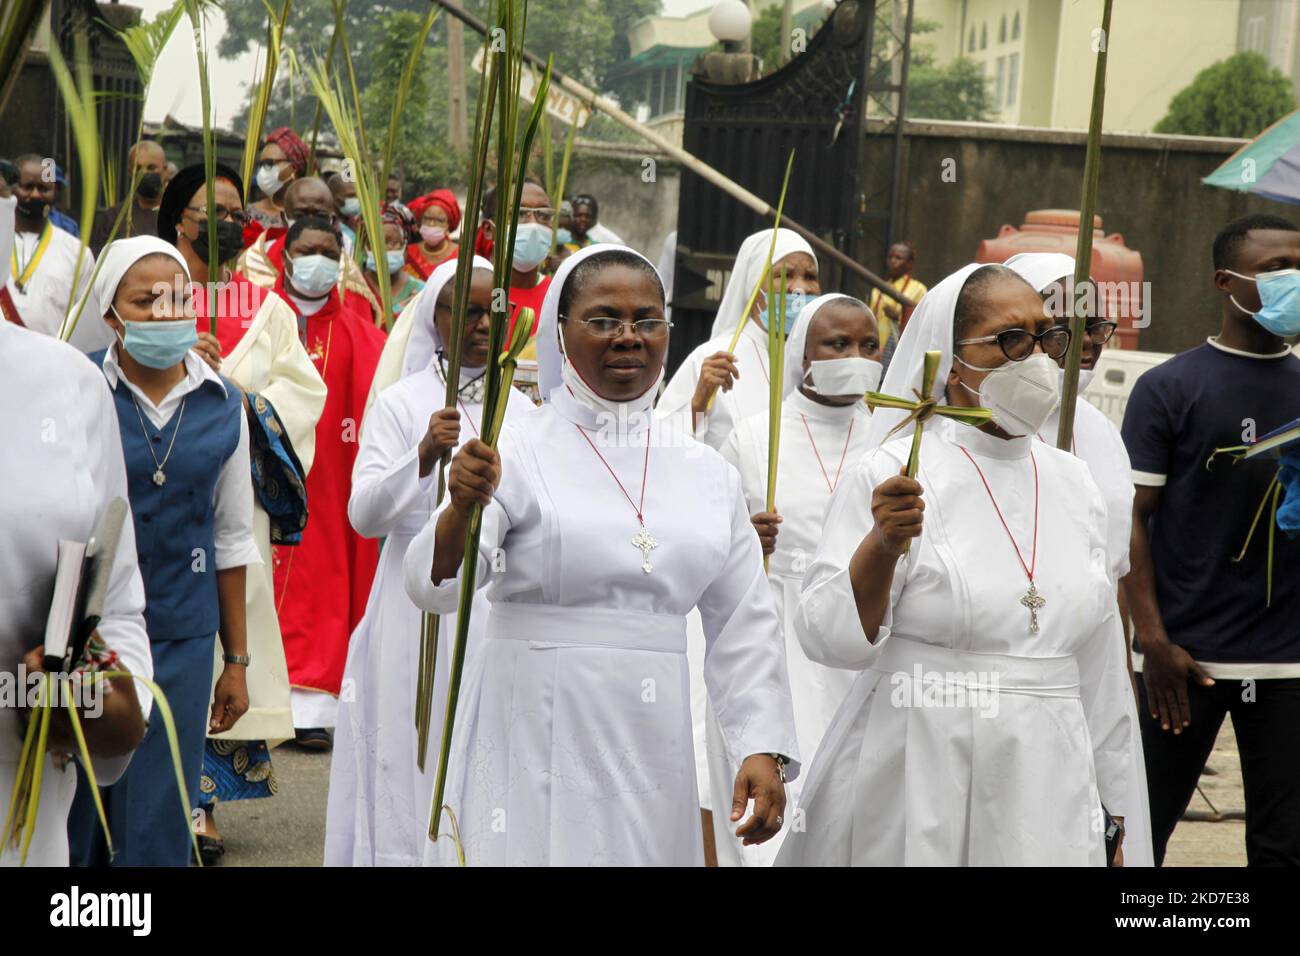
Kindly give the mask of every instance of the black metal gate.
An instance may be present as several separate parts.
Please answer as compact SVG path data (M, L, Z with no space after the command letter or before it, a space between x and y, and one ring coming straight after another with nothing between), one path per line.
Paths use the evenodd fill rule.
M126 152L137 138L142 107L142 85L129 51L92 0L52 0L49 14L52 37L70 68L75 70L75 32L86 31L93 84L99 99L96 107L102 156L94 159L104 170L103 157L111 157L115 163L117 197L121 198L129 183L126 168ZM70 186L59 205L76 217L80 209L80 168L75 144L65 108L45 54L34 48L28 55L0 121L0 155L10 158L27 151L54 158L67 175ZM125 15L118 17L124 26L128 19Z
M888 58L871 55L877 30L877 6L893 8L890 0L842 0L802 53L773 74L748 83L724 84L693 75L687 86L683 148L766 200L775 204L790 149L797 151L785 208L789 216L845 252L854 252L866 221L874 218L888 232L889 203L874 204L868 215L862 181L866 113L870 96L878 102L881 93L898 93L902 84L889 75ZM745 237L771 223L683 167L679 201L677 246L672 307L675 328L668 362L671 371L707 337L739 245ZM835 264L822 261L823 288L862 292ZM874 175L873 193L883 184ZM885 183L887 196L893 190L891 181Z

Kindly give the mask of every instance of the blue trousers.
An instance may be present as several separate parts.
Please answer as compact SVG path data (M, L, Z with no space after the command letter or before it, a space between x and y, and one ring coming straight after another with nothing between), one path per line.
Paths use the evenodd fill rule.
M146 733L123 776L111 786L99 788L114 845L111 860L85 772L78 766L78 788L69 817L70 858L72 866L188 866L191 845L190 808L196 805L210 709L215 634L204 637L156 641L151 646L156 682L167 696L175 721L188 802L182 804L165 727L157 702L153 707Z

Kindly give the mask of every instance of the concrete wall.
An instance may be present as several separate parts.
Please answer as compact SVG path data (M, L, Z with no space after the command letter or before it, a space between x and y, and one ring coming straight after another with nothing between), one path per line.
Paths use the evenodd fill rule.
M1300 211L1291 206L1205 186L1199 182L1243 143L1237 140L1146 135L1104 136L1097 213L1102 217L1104 233L1122 233L1127 246L1141 253L1151 294L1151 326L1141 332L1140 349L1175 352L1193 346L1218 329L1222 310L1212 286L1211 245L1216 231L1230 219L1252 212L1271 212L1300 222ZM897 236L913 240L918 248L918 278L930 284L972 259L981 239L995 237L1002 224L1021 225L1026 211L1050 208L1079 208L1086 137L1082 132L987 126L982 124L915 122L906 126L903 190ZM883 268L883 243L866 239L858 253L864 263ZM867 147L878 162L887 157L893 138L872 134ZM942 173L945 159L955 159L956 182L943 182Z
M600 222L617 233L631 246L644 254L654 262L658 262L664 239L676 226L680 177L679 167L653 147L589 142L575 142L566 190L569 197L585 192L595 196L600 205Z

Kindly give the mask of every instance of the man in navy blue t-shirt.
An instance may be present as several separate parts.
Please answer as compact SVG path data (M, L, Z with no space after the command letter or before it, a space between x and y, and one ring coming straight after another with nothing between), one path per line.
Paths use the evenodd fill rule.
M1140 709L1156 864L1163 860L1168 839L1187 806L1226 713L1231 713L1239 748L1245 792L1248 863L1300 865L1300 542L1276 530L1269 601L1268 506L1243 555L1242 548L1279 464L1268 458L1235 463L1225 455L1206 465L1215 449L1243 445L1300 416L1300 363L1281 335L1300 331L1300 293L1294 307L1262 307L1256 274L1300 269L1300 229L1276 216L1254 215L1226 224L1213 242L1214 280L1224 314L1220 334L1141 375L1129 400L1122 430L1136 485L1130 573L1124 584L1134 624L1135 650L1141 653ZM1299 274L1261 279L1300 286Z

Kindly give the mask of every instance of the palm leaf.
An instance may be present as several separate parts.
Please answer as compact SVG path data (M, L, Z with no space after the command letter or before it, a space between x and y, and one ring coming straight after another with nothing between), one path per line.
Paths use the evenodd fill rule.
M445 408L456 409L469 293L472 279L475 232L470 218L479 208L487 162L497 79L497 72L492 67L492 58L484 55L480 76L480 94L475 104L474 154L470 162L464 221L460 232L447 363ZM438 616L425 613L422 617L415 711L417 734L417 764L422 773L425 767L432 716L432 697L437 665L437 646L440 624ZM450 456L450 449L439 462L435 504L440 504L445 492L446 469ZM431 835L436 840L436 814Z
M386 186L392 167L392 160L401 119L416 71L420 64L421 56L428 36L441 11L439 7L432 4L423 22L415 35L403 66L393 101L381 166L380 183Z
M216 164L215 143L212 125L212 111L206 36L206 14L211 9L220 7L216 0L183 0L186 13L192 28L200 84L206 193L208 254L208 283L218 281L220 267L216 229L215 168ZM210 295L206 298L209 312L209 332L215 336L217 310L211 304L214 297Z
M49 0L8 0L0 9L0 113L4 110L9 95L22 70L22 65L29 43L38 23L43 19Z
M795 153L792 149L788 159L773 226L771 240L763 269L747 302L734 333L727 351L734 354L741 334L749 318L759 292L766 283L772 269L777 235L781 224L784 202L787 194ZM711 412L717 394L716 390L705 407Z
M245 194L243 198L246 203L250 192L254 165L261 141L263 129L281 56L284 31L292 5L292 0L284 0L278 18L268 0L262 0L268 16L264 66L262 78L250 105L241 170Z
M88 259L93 260L89 253L89 240L93 227L96 199L99 189L99 165L100 145L87 38L83 27L74 33L75 81L56 43L51 43L48 52L50 66L62 98L75 143L81 179L80 246L59 337L67 342L75 326L75 321L69 328L69 318L76 303L80 280Z
M545 106L552 72L550 61L538 87L532 108L518 143L519 95L524 59L524 39L527 21L527 0L502 0L496 7L496 24L505 40L504 49L493 52L497 111L497 230L494 248L494 286L500 289L509 287L524 174ZM455 641L453 647L440 755L431 810L430 836L437 840L439 814L444 804L446 780L475 589L482 511L474 507L469 517ZM517 358L531 335L532 315L521 308L507 347L505 340L509 316L508 304L495 295L489 322L489 355L499 358L501 374L490 374L486 383L480 439L494 448L503 422Z
M316 64L305 71L313 90L335 129L341 147L354 173L354 181L361 210L363 229L358 235L353 255L360 256L364 247L362 240L368 238L371 248L379 250L384 248L382 221L373 165L369 161L362 138L363 133L358 111L360 104L356 100L351 108L338 87L337 75L332 78L326 61L318 59ZM381 310L386 327L391 319L391 288L385 259L378 271ZM376 255L377 267L381 257Z

